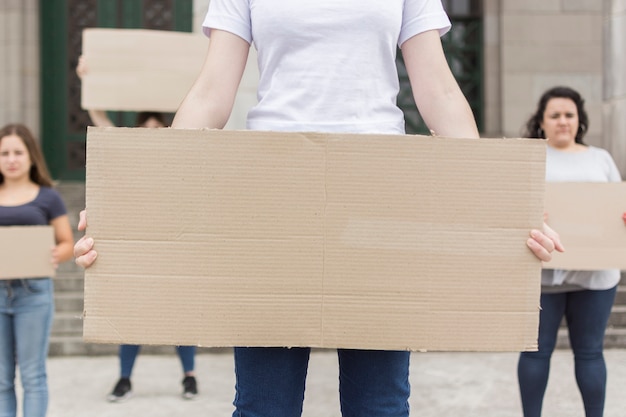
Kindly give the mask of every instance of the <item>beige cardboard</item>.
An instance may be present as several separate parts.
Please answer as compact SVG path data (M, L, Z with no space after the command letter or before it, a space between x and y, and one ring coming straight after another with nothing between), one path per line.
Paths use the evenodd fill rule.
M566 250L564 253L554 253L552 260L544 265L547 268L577 270L626 269L626 226L622 217L626 210L626 182L619 183L548 183L546 187L546 203L547 223L557 231Z
M52 226L1 226L0 231L0 279L9 279L43 277L51 277L56 274L51 261L52 254L51 250L54 245L54 234Z
M208 39L200 34L153 30L89 28L83 31L83 54L86 58L88 70L82 79L81 104L83 108L88 109L136 111L155 111L172 112L177 109L196 78L204 60L208 46Z
M511 351L536 348L541 264L524 245L530 229L541 227L543 214L545 147L544 141L501 139L455 139L394 135L364 135L168 129L88 128L86 193L89 224L88 234L94 237L99 256L94 266L86 271L84 337L88 342L225 346L297 346L381 349Z

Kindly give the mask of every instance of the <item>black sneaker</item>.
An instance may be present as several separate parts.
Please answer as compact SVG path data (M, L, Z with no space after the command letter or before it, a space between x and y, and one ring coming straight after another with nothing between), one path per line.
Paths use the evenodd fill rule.
M183 392L182 396L186 399L192 399L196 397L198 393L196 380L194 376L187 376L182 380L183 388Z
M107 400L111 402L122 402L131 397L132 395L131 387L131 383L129 378L120 378L113 390L107 397Z

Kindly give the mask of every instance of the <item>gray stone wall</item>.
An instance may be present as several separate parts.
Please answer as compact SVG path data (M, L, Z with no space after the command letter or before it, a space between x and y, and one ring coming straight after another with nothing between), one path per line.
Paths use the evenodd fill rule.
M587 139L590 144L600 144L603 133L602 111L603 43L603 13L602 2L595 0L501 0L500 27L502 96L502 129L505 136L513 137L518 136L525 121L532 113L540 96L546 89L556 85L567 85L580 91L585 98L590 119L590 128Z
M613 156L624 179L626 180L626 0L604 0L605 20L605 44L604 51L605 61L603 98L604 102L604 118L603 123L605 133L602 144Z

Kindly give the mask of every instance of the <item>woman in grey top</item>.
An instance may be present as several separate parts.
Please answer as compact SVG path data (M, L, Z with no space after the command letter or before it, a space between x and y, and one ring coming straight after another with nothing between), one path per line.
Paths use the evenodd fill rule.
M603 353L604 334L620 278L620 270L584 271L572 271L544 269L542 273L542 288L538 351L521 353L518 365L518 377L524 414L525 417L539 417L548 379L551 355L555 347L558 329L563 317L567 320L570 342L574 353L576 380L581 393L587 417L599 417L603 415L606 385L606 369ZM621 182L620 174L613 159L606 150L584 144L583 138L588 128L588 117L584 108L584 102L579 93L569 87L554 87L542 95L535 113L526 124L526 137L547 138L546 180L553 182Z

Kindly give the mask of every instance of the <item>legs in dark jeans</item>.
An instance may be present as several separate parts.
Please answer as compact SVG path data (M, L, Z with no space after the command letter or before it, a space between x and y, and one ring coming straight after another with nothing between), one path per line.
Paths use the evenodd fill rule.
M301 415L310 350L306 348L235 348L236 392L234 417L297 417ZM342 416L347 417L368 416L391 417L409 417L408 399L410 390L408 381L409 363L409 351L375 351L338 349L340 372L340 397Z
M184 374L186 375L194 372L195 366L195 360L196 346L177 346L176 350L182 365Z
M119 350L119 354L121 373L121 378L130 378L134 365L136 359L140 349L140 346L136 345L120 345Z
M130 378L134 365L136 359L140 350L140 346L136 345L120 345L119 350L119 355L121 371L121 378ZM176 349L182 365L184 374L187 374L194 371L195 361L195 353L196 349L195 346L177 346Z
M539 333L539 352L522 352L518 364L518 377L523 409L525 417L537 417L541 415L542 404L548 380L551 355L555 347L559 324L564 316L567 320L570 342L574 354L576 379L583 399L587 417L599 417L603 416L606 382L606 368L603 355L603 341L606 327L616 293L616 287L608 290L589 290L541 295L541 307Z

